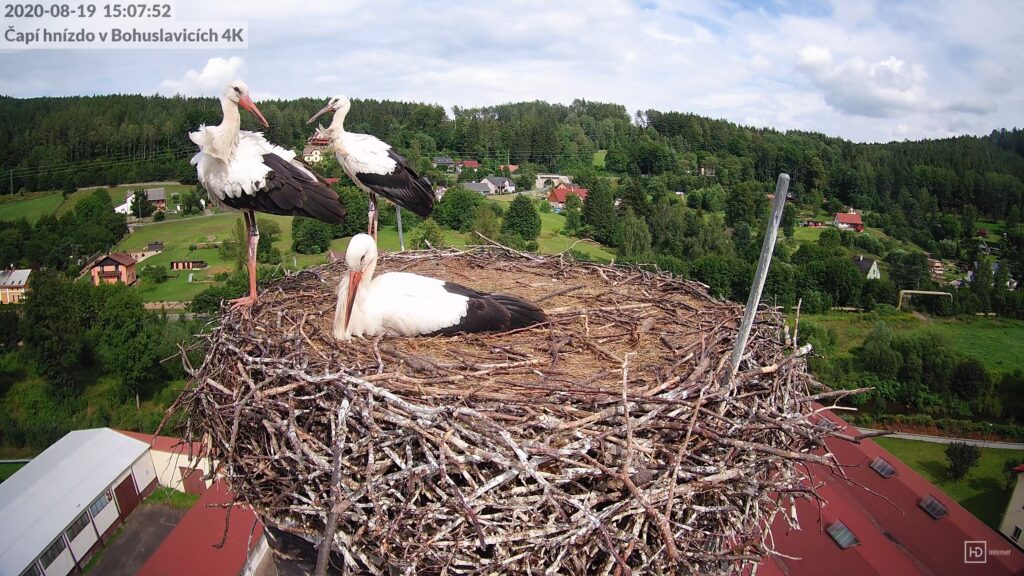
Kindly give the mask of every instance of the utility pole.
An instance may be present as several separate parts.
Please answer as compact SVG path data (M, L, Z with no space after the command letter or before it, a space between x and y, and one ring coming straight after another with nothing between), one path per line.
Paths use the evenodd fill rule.
M791 177L783 172L778 178L772 210L766 231L759 260L754 279L731 357L731 367L725 374L723 384L730 384L738 369L753 323L769 268L776 241Z
M404 251L404 238L402 221L401 212L401 207L396 204L396 209L397 227L399 236L400 244L400 251Z

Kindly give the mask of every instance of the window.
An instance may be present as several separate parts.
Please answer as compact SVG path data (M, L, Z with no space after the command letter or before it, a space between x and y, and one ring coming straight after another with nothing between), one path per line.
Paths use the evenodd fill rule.
M861 543L856 537L841 521L836 521L827 527L827 531L830 535L842 549L848 549Z
M109 490L99 496L89 507L88 511L92 517L96 517L110 502L110 494Z
M42 573L35 561L22 572L20 576L42 576Z
M1019 526L1015 526L1011 538L1015 541L1019 541L1022 532L1022 528Z
M880 457L878 457L871 463L870 467L883 477L888 478L896 474L895 468L887 461Z
M87 513L83 512L69 527L66 532L69 541L72 541L89 525L90 519Z
M66 548L66 545L62 536L57 538L44 552L41 556L40 560L45 568L48 568L58 556L62 554Z
M935 519L939 519L948 515L948 511L944 505L935 498L930 495L919 501L919 506Z

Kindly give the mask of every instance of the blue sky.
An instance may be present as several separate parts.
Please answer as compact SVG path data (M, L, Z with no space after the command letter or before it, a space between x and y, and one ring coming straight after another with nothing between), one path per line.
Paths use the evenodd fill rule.
M536 99L566 103L576 98L622 103L631 111L650 108L692 112L754 126L818 131L859 141L884 141L985 133L998 128L1024 127L1024 3L1015 1L821 2L797 1L559 1L367 0L315 1L249 0L244 2L177 0L177 20L248 20L251 39L247 50L150 50L0 51L0 93L17 96L123 93L214 95L234 76L247 80L257 98L346 95L470 106Z

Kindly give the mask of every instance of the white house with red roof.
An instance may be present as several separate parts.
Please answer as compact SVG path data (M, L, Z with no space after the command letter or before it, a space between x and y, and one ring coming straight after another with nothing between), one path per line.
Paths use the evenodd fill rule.
M852 211L850 211L843 213L836 213L832 225L841 229L853 229L858 232L862 232L864 228L864 225L860 214Z
M588 189L577 186L573 184L560 184L549 192L547 200L554 210L559 210L563 209L567 198L572 195L578 196L581 200L585 200L589 193Z

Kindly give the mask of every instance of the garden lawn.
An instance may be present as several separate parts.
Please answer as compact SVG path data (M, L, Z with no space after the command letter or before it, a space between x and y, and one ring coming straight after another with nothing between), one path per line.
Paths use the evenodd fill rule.
M10 477L22 467L26 464L24 463L0 463L0 482L4 481Z
M799 226L794 229L794 239L799 242L804 243L808 243L817 242L821 234L825 227L809 227Z
M24 218L30 223L34 224L42 215L55 214L64 200L61 192L44 192L25 195L23 199L13 199L20 198L16 194L13 198L5 196L4 199L11 198L11 201L0 202L0 221L12 221Z
M923 320L909 313L901 313L884 316L869 314L841 312L830 312L825 314L805 315L802 318L830 328L837 333L838 353L849 353L861 345L879 321L884 321L894 333L899 334L922 330L932 331L943 335L962 353L976 357L994 374L1005 373L1024 366L1024 321L1010 319L966 316L956 317L927 317Z
M948 464L944 452L947 445L943 444L881 437L874 440L880 445L935 485L986 524L997 530L1011 493L1004 490L1006 479L1003 473L1004 462L1010 458L1024 458L1024 451L984 448L978 463L961 481L953 481L947 477Z

